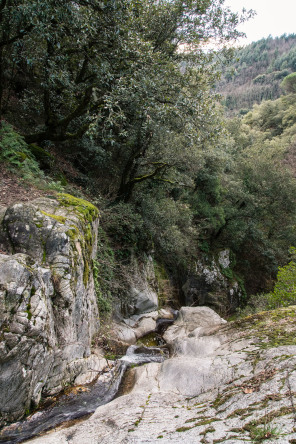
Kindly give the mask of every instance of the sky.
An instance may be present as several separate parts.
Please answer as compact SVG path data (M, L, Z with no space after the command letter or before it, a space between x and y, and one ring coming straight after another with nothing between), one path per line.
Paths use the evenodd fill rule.
M244 7L246 10L252 9L256 11L257 15L239 27L239 31L245 32L248 38L240 40L240 43L244 45L267 37L271 35L275 37L283 35L284 33L289 34L296 33L296 0L225 0L224 6L229 6L233 12L241 12Z

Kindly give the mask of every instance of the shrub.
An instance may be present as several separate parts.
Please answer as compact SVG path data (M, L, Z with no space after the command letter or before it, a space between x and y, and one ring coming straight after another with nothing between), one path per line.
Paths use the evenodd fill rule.
M132 204L120 203L104 211L102 223L107 234L111 237L116 255L118 259L128 259L133 251L136 252L147 244L148 238L147 234L144 229L142 216L138 214Z
M277 279L272 296L272 301L275 307L285 306L292 305L296 303L296 264L295 260L291 260L286 266L279 268ZM295 259L296 249L292 247L291 251Z
M17 133L12 126L4 121L2 120L0 130L0 145L1 149L0 154L0 161L5 162L14 170L21 170L25 178L36 176L39 177L43 177L43 174L40 170L39 166L37 162L32 154L30 149L24 140L22 136Z

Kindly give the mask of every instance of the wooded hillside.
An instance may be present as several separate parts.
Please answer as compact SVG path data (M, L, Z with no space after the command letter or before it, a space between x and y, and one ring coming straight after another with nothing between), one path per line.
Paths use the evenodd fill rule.
M273 100L278 98L283 92L280 85L284 77L296 71L296 35L292 34L274 38L270 37L253 43L235 51L234 56L234 61L224 68L221 81L217 85L217 90L223 95L223 102L227 110L231 114L238 113L245 114L255 103L259 103L263 100Z

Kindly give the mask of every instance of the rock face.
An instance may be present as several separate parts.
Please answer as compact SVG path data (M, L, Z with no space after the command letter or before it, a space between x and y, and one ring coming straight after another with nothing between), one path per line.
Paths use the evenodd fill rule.
M158 309L158 301L156 277L155 276L153 260L151 256L148 256L140 262L134 258L130 267L133 278L127 290L127 297L128 303L125 307L121 307L121 311L130 316L154 311Z
M144 366L131 369L134 384L130 392L101 407L86 421L29 441L35 444L59 444L125 443L135 444L162 443L225 443L230 444L250 442L277 442L282 444L296 442L295 418L296 366L296 351L295 326L296 306L259 314L235 323L226 323L210 309L205 307L187 308L181 309L180 318L165 332L172 351L172 357L162 363L151 363Z
M38 403L42 394L53 394L58 392L69 383L82 382L93 379L103 364L99 358L91 353L91 341L98 328L98 313L92 273L92 259L96 252L96 236L98 221L98 210L88 202L66 195L59 195L57 200L41 198L26 204L18 204L0 211L0 250L8 254L0 254L0 392L1 406L0 423L19 419L25 412Z
M113 338L127 344L136 344L137 340L142 337L156 330L159 319L173 320L175 316L174 310L170 309L160 309L159 311L155 311L132 316L117 323L113 323L112 334Z
M238 282L232 275L230 256L229 250L224 250L219 253L218 258L213 258L205 263L201 261L196 262L195 269L190 272L187 280L182 289L184 294L186 306L201 306L206 305L221 313L223 313L227 307L232 308L236 308L242 297L242 291Z

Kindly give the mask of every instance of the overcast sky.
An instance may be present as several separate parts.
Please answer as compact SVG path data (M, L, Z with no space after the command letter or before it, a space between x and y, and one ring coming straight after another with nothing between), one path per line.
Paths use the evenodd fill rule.
M234 13L240 11L245 7L246 10L252 9L256 11L257 15L246 23L239 27L239 30L244 32L248 35L246 39L241 40L241 44L247 44L272 35L273 37L280 36L285 33L288 34L296 33L296 0L225 0L225 6L229 6Z

